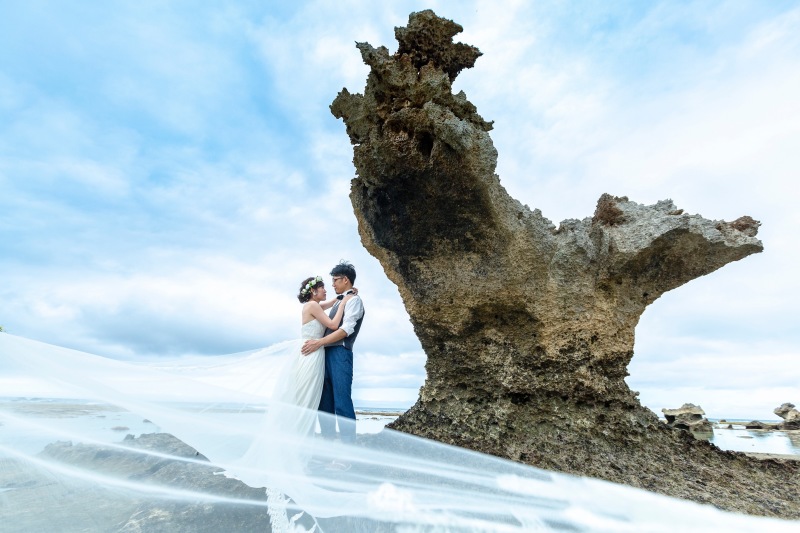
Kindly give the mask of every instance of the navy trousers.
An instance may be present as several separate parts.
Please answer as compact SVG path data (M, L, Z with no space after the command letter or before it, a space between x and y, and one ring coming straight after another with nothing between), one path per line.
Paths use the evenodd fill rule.
M336 425L338 421L340 437L343 442L354 442L356 438L356 430L355 413L352 398L353 364L353 352L343 346L331 346L325 348L325 367L323 387L319 410L334 416L319 416L319 422L322 436L328 438L334 438L336 433Z

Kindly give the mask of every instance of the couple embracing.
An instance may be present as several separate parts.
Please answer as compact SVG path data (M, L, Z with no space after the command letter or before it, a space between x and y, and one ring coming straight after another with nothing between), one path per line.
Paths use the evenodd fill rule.
M350 263L342 261L331 270L333 288L338 297L328 300L325 285L320 276L308 278L302 282L298 296L299 301L303 303L301 334L304 343L292 366L288 382L292 390L288 390L288 401L299 406L329 414L318 417L323 438L335 438L338 421L340 439L348 444L354 442L356 437L355 413L352 398L353 364L353 346L362 324L364 309L361 299L353 285L356 277L355 269ZM302 423L310 427L297 429L312 432L314 420L307 420Z

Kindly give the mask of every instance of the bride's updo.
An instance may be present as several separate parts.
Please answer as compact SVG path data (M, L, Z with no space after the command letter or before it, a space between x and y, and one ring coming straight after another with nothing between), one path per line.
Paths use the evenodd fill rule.
M305 279L301 284L298 296L300 303L308 302L311 298L311 290L319 287L324 286L321 275L314 277L310 277Z

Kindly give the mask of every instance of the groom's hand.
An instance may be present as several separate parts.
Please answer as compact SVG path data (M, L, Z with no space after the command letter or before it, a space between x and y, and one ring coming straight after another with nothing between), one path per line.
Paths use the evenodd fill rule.
M323 347L324 345L321 340L308 340L302 345L301 352L304 356L312 353Z

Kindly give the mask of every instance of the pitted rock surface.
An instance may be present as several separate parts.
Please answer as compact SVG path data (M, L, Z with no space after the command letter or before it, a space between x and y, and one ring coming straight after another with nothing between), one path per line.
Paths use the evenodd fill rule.
M330 107L335 117L343 119L354 148L355 176L350 193L362 242L397 286L427 357L427 379L416 404L392 425L396 429L555 470L599 477L748 513L800 517L800 475L796 466L752 460L740 454L728 453L661 424L654 413L643 407L624 381L634 351L634 329L644 309L665 292L763 249L756 235L760 223L746 215L730 223L685 213L668 200L645 206L621 197L603 194L592 217L553 224L537 209L531 209L509 196L495 173L497 154L489 134L492 124L482 118L463 92L452 94L452 82L462 69L472 67L481 52L451 39L463 28L428 11L411 14L407 28L397 28L398 52L358 42L363 61L371 68L363 95L341 91Z
M704 415L706 414L701 407L690 403L687 403L676 409L661 409L664 415L668 426L679 429L683 429L695 433L713 433L713 426Z

